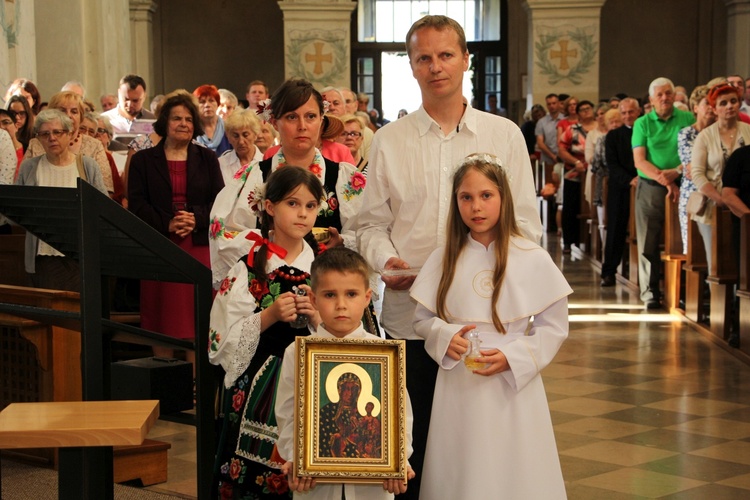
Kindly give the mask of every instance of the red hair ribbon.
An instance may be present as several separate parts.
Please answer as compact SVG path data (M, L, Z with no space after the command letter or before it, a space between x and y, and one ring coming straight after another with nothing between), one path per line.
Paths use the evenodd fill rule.
M249 251L247 261L249 266L252 267L254 263L255 249L264 244L267 246L267 257L274 253L283 259L287 255L287 251L282 247L270 241L266 238L262 238L259 234L251 231L246 237L246 239L254 242Z

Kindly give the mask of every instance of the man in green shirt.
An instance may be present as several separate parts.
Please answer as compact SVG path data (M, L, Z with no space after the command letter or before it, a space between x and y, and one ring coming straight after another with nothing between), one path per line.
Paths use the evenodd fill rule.
M665 199L668 194L675 201L679 194L679 181L682 171L682 166L678 155L677 136L681 129L694 123L695 119L692 113L674 108L674 85L669 79L661 77L651 82L649 89L649 99L653 109L635 122L631 141L635 164L639 177L636 192L635 218L639 261L639 277L640 297L648 309L657 309L661 307L660 281L660 269L661 263L659 249L661 233L664 223Z

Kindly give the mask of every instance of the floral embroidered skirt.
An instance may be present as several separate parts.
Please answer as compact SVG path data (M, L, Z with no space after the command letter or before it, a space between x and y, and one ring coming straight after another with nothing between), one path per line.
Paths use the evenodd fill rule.
M275 444L278 438L278 429L274 408L276 383L280 372L282 359L276 356L266 356L260 367L254 362L238 380L233 387L225 391L224 409L225 417L217 455L217 470L214 474L218 480L219 498L249 500L271 498L292 498L286 478L281 472L282 461L276 451ZM258 360L260 352L257 352L254 361Z

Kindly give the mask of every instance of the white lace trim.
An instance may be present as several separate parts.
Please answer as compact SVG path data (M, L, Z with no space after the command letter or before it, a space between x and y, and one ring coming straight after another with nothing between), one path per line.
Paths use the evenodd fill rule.
M225 387L230 388L240 376L245 372L252 360L257 350L260 338L261 328L261 313L255 313L244 319L243 323L234 357L231 361L227 369L225 380Z

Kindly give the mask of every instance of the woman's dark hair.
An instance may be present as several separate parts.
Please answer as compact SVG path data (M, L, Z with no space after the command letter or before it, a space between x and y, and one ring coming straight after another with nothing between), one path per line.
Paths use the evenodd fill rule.
M33 111L34 115L38 114L41 108L42 103L39 91L36 85L30 80L25 79L21 78L14 81L11 85L11 93L17 89L22 89L31 95L34 102L33 106L31 106L31 110Z
M320 180L306 168L288 165L278 169L270 174L265 185L265 199L273 203L277 203L281 201L300 186L305 186L316 199L320 201L324 198L325 194ZM256 278L263 285L267 280L266 268L267 258L267 247L264 243L255 255L253 267ZM263 238L268 238L270 231L273 227L273 218L263 210L260 217L260 230ZM305 241L309 244L316 256L319 252L319 247L311 231L305 237Z
M286 113L295 110L307 102L311 96L317 101L321 115L324 113L323 98L319 91L315 89L311 83L303 79L291 79L286 81L276 90L271 98L272 116L277 119Z
M15 95L10 97L10 98L6 104L6 108L10 110L11 104L18 102L22 105L26 114L26 121L23 127L17 129L17 140L22 144L24 152L27 150L29 142L34 135L33 129L36 113L32 113L32 109L30 107L26 98L20 95Z
M194 130L193 133L193 139L204 134L201 124L199 112L195 102L195 98L188 94L181 94L181 93L168 98L162 105L156 121L154 124L154 131L163 138L166 138L169 117L172 109L178 106L184 106L190 113L192 117Z

